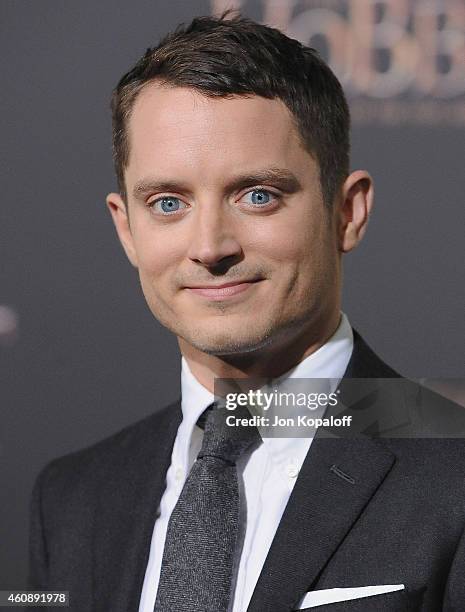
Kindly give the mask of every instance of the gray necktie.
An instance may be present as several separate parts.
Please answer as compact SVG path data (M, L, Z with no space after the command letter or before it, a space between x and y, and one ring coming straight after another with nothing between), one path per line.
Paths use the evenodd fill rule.
M242 454L254 444L261 440L256 426L226 426L226 416L250 418L250 413L243 406L231 411L214 404L205 411L205 428L202 447L186 481L169 521L154 612L228 612L231 601L236 553L239 545L239 492L236 462Z

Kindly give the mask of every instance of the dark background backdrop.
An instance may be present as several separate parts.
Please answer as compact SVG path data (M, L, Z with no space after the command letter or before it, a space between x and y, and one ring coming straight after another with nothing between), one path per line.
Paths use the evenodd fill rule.
M110 92L119 78L158 37L182 21L212 12L211 2L84 0L63 2L47 0L23 1L0 0L1 123L0 362L1 387L0 454L0 589L25 587L28 501L36 472L51 458L89 444L150 413L178 396L180 363L176 342L153 318L145 304L136 276L119 246L103 201L107 192L115 188L111 156ZM353 324L387 362L409 377L463 377L464 330L463 233L465 225L463 194L464 123L450 119L447 106L451 101L425 97L436 109L428 122L415 120L415 97L408 93L393 100L408 110L409 121L380 113L380 100L361 100L370 105L370 121L365 122L359 108L353 130L353 167L369 168L376 181L376 205L363 246L346 258L344 309ZM244 14L262 19L263 2L244 2ZM298 2L291 3L294 15L305 8ZM351 94L351 106L361 101Z

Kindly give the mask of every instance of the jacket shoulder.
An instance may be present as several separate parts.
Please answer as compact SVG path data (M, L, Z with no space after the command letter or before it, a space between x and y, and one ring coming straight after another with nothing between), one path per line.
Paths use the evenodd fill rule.
M371 348L357 331L354 327L353 330L353 337L354 341L352 354L347 367L344 377L349 378L401 378L400 374L382 360Z
M36 487L40 488L43 497L53 497L56 503L72 494L80 498L99 487L105 480L109 472L116 473L135 461L143 463L144 455L156 451L157 442L165 438L165 434L171 430L176 431L181 419L180 399L177 401L100 441L82 449L54 459L43 467L36 480Z

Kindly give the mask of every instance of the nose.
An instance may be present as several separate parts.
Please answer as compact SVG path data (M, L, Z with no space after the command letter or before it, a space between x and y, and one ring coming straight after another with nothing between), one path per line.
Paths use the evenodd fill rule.
M193 220L191 228L191 238L188 251L188 257L193 261L208 267L214 267L221 263L233 263L241 256L242 250L238 240L235 236L231 220L227 218L224 210L220 207L211 202L206 202L202 205L199 205L192 216Z

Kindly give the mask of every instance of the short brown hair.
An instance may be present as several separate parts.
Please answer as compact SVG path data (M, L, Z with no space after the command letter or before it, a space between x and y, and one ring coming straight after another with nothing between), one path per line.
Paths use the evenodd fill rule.
M325 202L330 206L338 189L349 171L349 140L350 120L348 106L341 86L337 78L316 51L288 37L278 30L255 22L236 14L232 18L229 10L220 17L197 17L188 26L182 25L162 39L156 47L149 48L132 69L122 77L114 91L111 102L113 126L113 155L119 190L126 202L124 172L129 160L129 146L127 126L136 97L145 85L156 80L172 86L189 87L209 97L227 98L238 95L256 95L270 99L280 99L290 110L303 143L307 151L315 156L319 164L321 188Z

